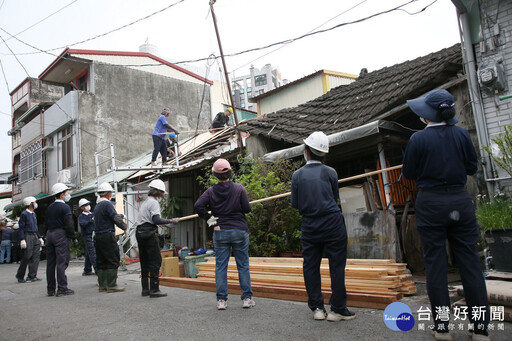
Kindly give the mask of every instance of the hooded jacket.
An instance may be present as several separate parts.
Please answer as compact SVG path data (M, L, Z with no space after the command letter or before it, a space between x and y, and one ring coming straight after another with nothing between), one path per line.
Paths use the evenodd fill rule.
M207 189L196 202L194 206L195 210L201 218L208 220L212 215L218 218L218 225L223 229L238 229L248 231L248 226L245 214L250 212L251 208L245 188L241 185L230 181L226 182L221 182ZM212 213L207 213L210 209Z

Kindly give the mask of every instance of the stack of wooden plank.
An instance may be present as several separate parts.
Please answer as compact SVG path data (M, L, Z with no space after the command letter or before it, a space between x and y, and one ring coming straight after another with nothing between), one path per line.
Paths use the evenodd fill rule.
M389 260L363 259L348 259L346 270L346 282L348 301L349 306L383 309L389 304L400 300L402 296L416 293L415 283L411 280L411 275L405 273L406 265ZM254 296L299 301L308 301L304 283L301 258L268 258L250 257L251 282ZM181 278L161 278L161 284L163 285L209 291L215 291L215 259L211 258L205 263L198 263L199 274L197 279ZM238 274L235 261L231 259L228 266L228 285L230 294L239 294ZM321 265L322 289L327 304L331 295L328 259L323 259Z

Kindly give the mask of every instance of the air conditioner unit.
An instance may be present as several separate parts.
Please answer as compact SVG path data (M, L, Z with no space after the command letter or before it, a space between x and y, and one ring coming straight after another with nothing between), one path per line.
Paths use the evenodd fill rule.
M71 173L69 169L65 169L60 171L57 173L57 182L67 184L71 183Z

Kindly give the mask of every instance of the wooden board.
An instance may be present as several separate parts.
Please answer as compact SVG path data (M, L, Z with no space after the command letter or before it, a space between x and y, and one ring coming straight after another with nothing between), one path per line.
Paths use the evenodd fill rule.
M115 197L115 209L118 214L120 214L124 215L124 195L121 193L117 193ZM120 227L115 226L115 235L117 236L122 235L126 232L119 228Z
M490 304L500 305L512 307L512 282L499 280L486 280L485 283L486 283L488 298ZM464 297L464 291L462 286L456 286L458 296Z

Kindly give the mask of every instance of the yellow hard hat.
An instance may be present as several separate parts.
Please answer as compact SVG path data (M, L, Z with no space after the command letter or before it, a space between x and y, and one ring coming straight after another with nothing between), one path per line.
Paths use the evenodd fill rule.
M227 110L228 111L232 114L233 113L233 109L230 107L228 107Z

